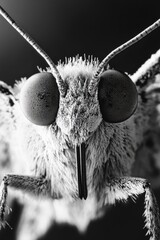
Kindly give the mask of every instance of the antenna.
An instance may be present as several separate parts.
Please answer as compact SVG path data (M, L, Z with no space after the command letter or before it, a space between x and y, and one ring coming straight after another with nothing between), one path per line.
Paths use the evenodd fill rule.
M0 13L6 20L21 36L37 51L45 60L51 69L56 78L57 84L61 95L64 96L66 91L66 86L62 78L61 77L59 72L57 68L51 59L43 49L33 40L31 36L27 33L20 27L16 24L16 23L2 7L0 5Z
M99 65L97 70L93 77L92 77L91 81L89 85L89 92L92 96L93 95L97 85L99 82L99 76L103 70L103 69L108 63L111 59L124 50L134 44L139 41L150 33L154 30L160 26L160 19L159 19L147 28L131 39L118 47L107 55L102 61Z

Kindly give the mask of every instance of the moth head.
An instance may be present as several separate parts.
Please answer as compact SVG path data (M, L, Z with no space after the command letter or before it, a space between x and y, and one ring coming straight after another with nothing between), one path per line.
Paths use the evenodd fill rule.
M50 67L50 72L36 74L30 77L22 89L20 99L20 104L25 115L29 120L35 124L47 126L51 124L58 118L60 119L60 110L64 120L63 109L67 108L67 96L70 104L67 110L69 116L73 117L75 129L70 128L75 136L80 130L84 135L86 130L90 133L90 129L94 130L95 126L99 124L100 120L94 121L95 119L99 119L100 113L101 111L101 116L106 122L115 123L123 121L129 118L135 111L137 104L137 92L133 82L127 75L116 70L109 70L104 71L104 69L108 64L109 61L119 53L128 47L137 42L147 35L156 28L160 26L160 19L154 23L132 39L120 46L107 55L98 66L94 74L89 80L89 84L83 85L87 87L87 93L84 91L82 96L78 96L75 102L75 96L71 96L72 91L67 92L68 86L55 65L50 58L30 36L20 28L2 7L0 7L0 13L25 39L46 61ZM85 142L75 143L75 150L77 162L79 198L87 199L87 194L86 172L85 163ZM79 106L77 116L75 109L71 105L73 97L73 104L78 107L78 97L79 99ZM83 111L88 111L85 119L83 119ZM95 115L93 119L91 114Z

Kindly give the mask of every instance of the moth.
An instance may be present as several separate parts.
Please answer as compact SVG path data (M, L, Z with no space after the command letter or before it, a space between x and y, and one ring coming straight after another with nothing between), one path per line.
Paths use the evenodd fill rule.
M146 138L155 139L154 133L159 132L160 104L159 92L160 88L160 49L132 76L111 68L108 62L119 53L144 37L160 25L160 19L132 39L125 43L108 54L102 62L92 58L84 59L80 57L69 58L65 63L60 63L56 66L44 51L26 32L21 29L1 6L0 13L32 46L46 61L49 66L46 70L42 70L28 79L23 79L15 84L13 88L1 81L0 86L0 146L1 151L0 160L0 176L1 180L0 193L0 224L3 228L7 223L5 219L8 208L7 203L8 189L16 189L34 196L39 196L43 198L43 202L34 201L34 197L29 201L24 199L25 207L17 239L24 239L23 236L30 232L30 239L37 239L46 232L53 220L60 222L67 222L75 226L82 232L86 230L91 220L95 219L103 215L105 206L114 204L118 201L127 201L129 197L135 200L140 194L144 192L144 217L145 227L150 240L158 240L160 236L159 210L155 197L149 183L146 179L132 176L133 168L136 159L140 158L142 152L137 153ZM12 191L10 199L16 197L22 199ZM153 154L155 150L151 148L149 153Z

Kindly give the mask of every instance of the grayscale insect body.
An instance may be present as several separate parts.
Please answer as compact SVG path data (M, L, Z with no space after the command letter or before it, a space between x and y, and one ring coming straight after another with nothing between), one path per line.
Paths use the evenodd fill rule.
M132 77L109 68L108 61L118 53L143 37L160 25L160 20L134 38L112 52L100 64L97 59L89 58L84 59L80 57L71 58L55 66L43 50L26 34L15 23L1 7L0 12L6 19L46 60L50 67L46 71L42 71L28 79L23 79L15 84L13 89L3 82L0 82L0 137L1 149L7 149L7 154L0 154L0 165L2 169L0 176L2 181L0 189L0 225L5 226L6 201L9 187L27 192L34 196L42 196L42 202L30 202L30 204L26 201L18 239L25 235L27 227L30 228L30 239L36 239L47 231L53 219L59 222L67 222L77 226L80 231L85 231L91 220L98 218L104 213L103 207L110 204L114 204L118 201L126 201L130 197L134 199L141 193L145 193L144 212L144 221L150 240L158 240L160 227L158 207L149 183L144 178L132 177L133 167L137 167L134 159L138 158L136 153L148 132L159 131L159 106L160 100L158 91L160 87L160 51L154 54ZM39 229L42 214L46 221L46 225ZM31 223L34 218L34 231L31 235ZM17 195L12 192L13 198ZM36 213L34 216L33 208Z

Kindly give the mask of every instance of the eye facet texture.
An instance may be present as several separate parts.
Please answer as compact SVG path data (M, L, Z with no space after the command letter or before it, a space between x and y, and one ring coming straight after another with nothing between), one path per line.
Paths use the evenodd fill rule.
M135 84L132 81L127 75L116 70L108 70L101 74L98 89L98 96L100 107L101 113L104 120L105 121L111 123L116 123L124 121L130 117L134 112L136 109L138 101L138 96Z
M23 112L27 119L31 121L33 123L38 125L42 125L46 126L54 122L54 121L56 117L59 105L59 92L56 81L55 77L50 73L46 72L41 72L43 73L38 73L30 77L26 82L21 91L20 96L20 105Z

